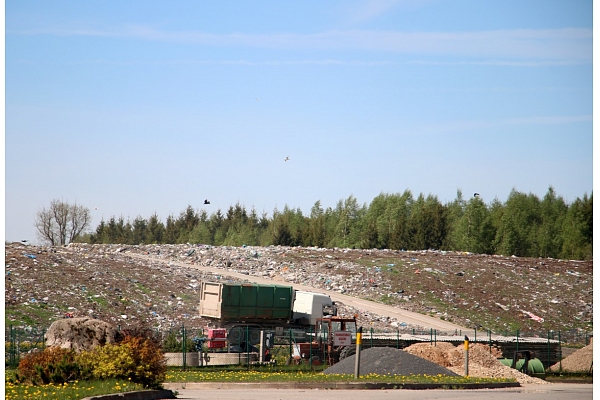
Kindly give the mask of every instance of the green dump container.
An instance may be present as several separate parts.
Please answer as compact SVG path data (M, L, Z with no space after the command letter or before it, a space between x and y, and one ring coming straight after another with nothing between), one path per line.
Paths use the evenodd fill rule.
M202 282L200 308L200 315L227 320L290 320L292 316L292 310L294 291L291 286L285 286L266 284L215 283L211 282Z
M528 365L528 375L541 379L545 379L546 375L545 374L545 369L542 362L538 358L534 358L529 360ZM510 367L512 365L513 359L504 358L499 360L502 364ZM519 359L516 364L516 369L521 370L524 364L525 360L523 359Z

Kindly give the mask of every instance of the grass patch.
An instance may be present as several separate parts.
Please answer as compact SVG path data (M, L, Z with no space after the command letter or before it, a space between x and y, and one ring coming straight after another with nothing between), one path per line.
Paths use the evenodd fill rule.
M86 397L142 390L145 390L140 384L136 384L125 380L118 380L114 379L99 381L77 381L63 384L51 385L34 385L16 384L14 381L14 371L6 371L5 382L5 400L39 399L57 400L78 399Z
M152 294L152 292L151 290L147 288L143 285L139 283L135 283L135 287L141 292L148 295Z
M325 367L314 367L315 371L310 371L310 366L306 365L301 369L284 368L279 366L269 367L262 369L243 370L227 369L189 369L185 371L173 369L167 371L166 382L236 382L245 383L268 382L369 382L398 384L413 383L431 383L453 385L460 385L470 383L494 383L515 382L515 379L503 378L484 378L438 375L434 376L418 375L411 375L407 376L367 374L355 379L353 374L325 374L321 372Z
M41 323L41 321L48 321L56 316L55 315L54 311L49 310L45 304L39 303L34 304L20 305L13 308L5 308L5 326L11 326L9 325L17 326L22 325L35 326Z
M105 307L109 306L109 303L107 299L103 297L95 297L95 295L91 294L87 296L88 301L93 302Z

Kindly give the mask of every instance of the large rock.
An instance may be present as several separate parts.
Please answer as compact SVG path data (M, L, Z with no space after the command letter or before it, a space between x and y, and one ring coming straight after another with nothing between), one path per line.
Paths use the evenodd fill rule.
M114 343L117 336L117 329L112 325L103 321L86 317L80 318L67 318L55 321L49 328L45 336L47 346L58 346L63 348L72 349L79 352L85 350L90 350L97 346L107 344Z

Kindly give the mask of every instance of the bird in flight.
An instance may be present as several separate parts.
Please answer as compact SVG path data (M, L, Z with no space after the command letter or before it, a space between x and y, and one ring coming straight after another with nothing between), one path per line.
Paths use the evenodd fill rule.
M481 195L478 193L474 193L474 197L477 197Z
M289 159L289 157L285 157L284 161L286 161L286 163Z
M204 204L210 204L210 200L209 202L206 198L204 201Z

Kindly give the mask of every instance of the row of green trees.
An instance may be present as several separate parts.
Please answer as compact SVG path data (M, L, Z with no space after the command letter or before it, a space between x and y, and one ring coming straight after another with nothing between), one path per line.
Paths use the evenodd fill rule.
M338 202L335 208L324 208L318 200L307 215L286 205L283 210L275 209L270 219L266 214L258 215L254 209L249 211L239 203L230 207L224 215L220 210L210 215L204 210L196 211L190 205L178 217L168 216L164 224L155 213L148 220L139 216L132 221L113 217L106 221L102 220L93 233L81 236L78 240L89 243L158 244L190 243L239 246L244 244L266 246L273 245L420 250L431 249L466 251L477 253L576 259L591 259L593 255L592 243L593 227L593 195L585 195L569 204L550 187L543 198L513 190L504 204L497 199L486 205L478 195L466 200L459 190L454 201L443 205L436 196L421 194L415 199L410 191L395 194L381 193L368 205L362 205L352 196Z

